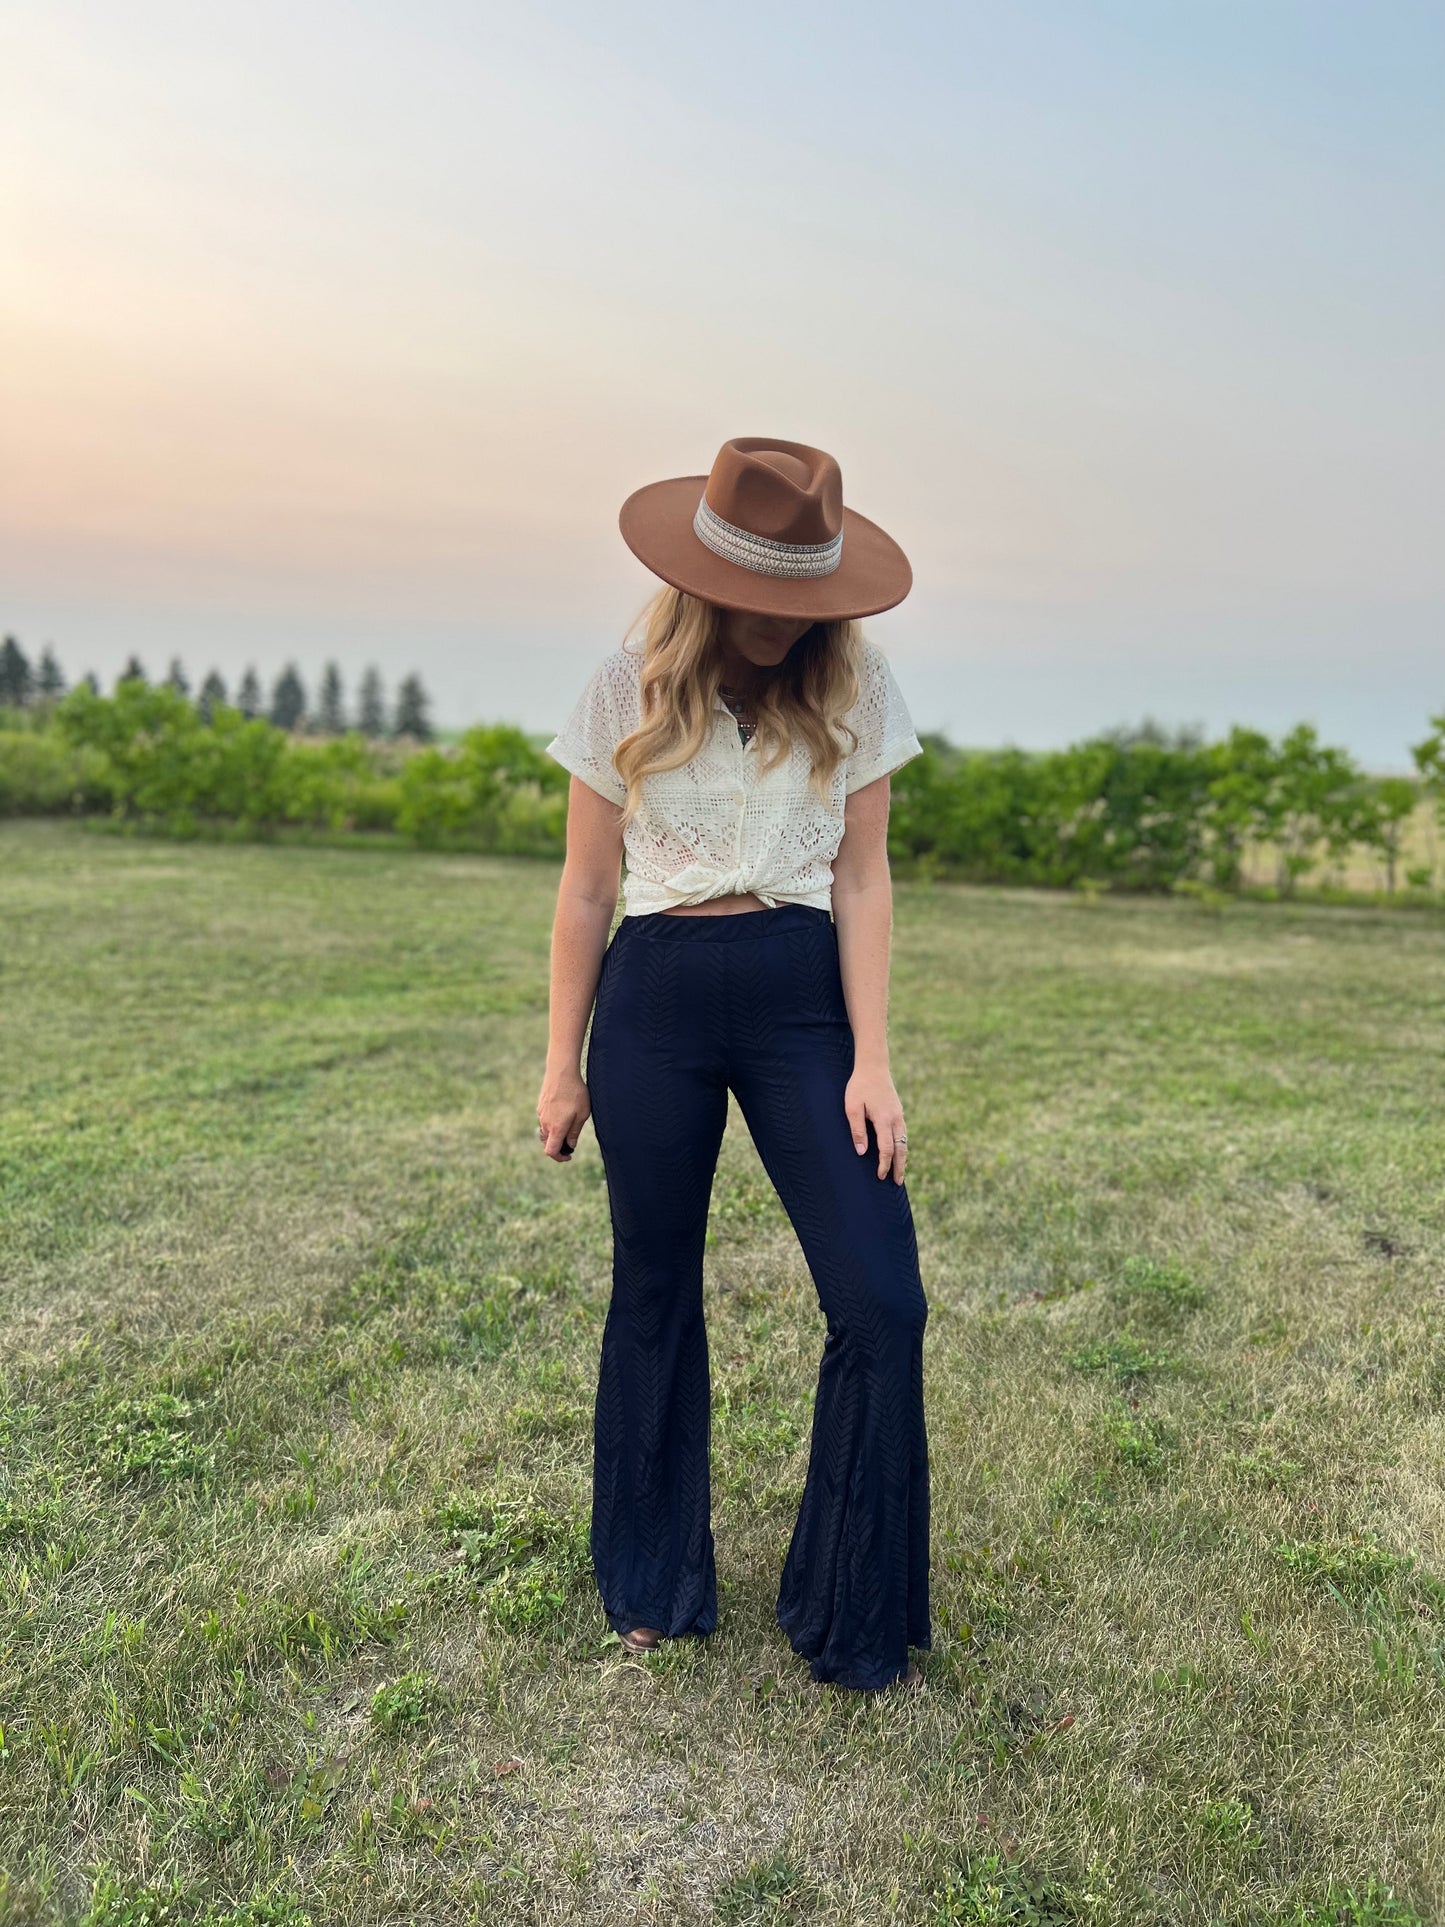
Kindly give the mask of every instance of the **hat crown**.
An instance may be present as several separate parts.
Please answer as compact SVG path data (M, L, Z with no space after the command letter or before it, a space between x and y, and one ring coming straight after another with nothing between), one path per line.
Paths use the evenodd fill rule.
M767 540L791 544L812 545L832 543L843 530L843 496L841 470L833 456L807 445L758 437L728 439L719 451L708 478L704 498L713 513L731 526Z

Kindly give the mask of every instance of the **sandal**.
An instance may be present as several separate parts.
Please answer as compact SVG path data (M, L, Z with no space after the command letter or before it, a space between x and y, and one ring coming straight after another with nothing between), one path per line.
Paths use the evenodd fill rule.
M629 1651L635 1654L641 1654L655 1651L661 1643L662 1634L653 1628L632 1628L618 1635L621 1644Z

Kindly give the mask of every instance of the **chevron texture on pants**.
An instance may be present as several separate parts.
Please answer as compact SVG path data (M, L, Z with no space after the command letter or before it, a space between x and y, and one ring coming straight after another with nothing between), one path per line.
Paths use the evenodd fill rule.
M602 1341L595 1415L591 1555L608 1622L620 1633L645 1624L670 1637L711 1633L718 1619L710 1493L710 1374L703 1304L704 1243L711 1189L732 1090L762 1161L794 1228L817 1289L826 1325L805 1483L776 1598L777 1622L817 1680L873 1691L904 1675L910 1646L930 1648L928 1455L921 1358L927 1308L907 1187L877 1176L878 1149L870 1121L868 1153L857 1154L842 1103L855 1058L832 916L820 907L792 904L713 916L624 916L602 960L585 1074L607 1183L614 1244L613 1285Z

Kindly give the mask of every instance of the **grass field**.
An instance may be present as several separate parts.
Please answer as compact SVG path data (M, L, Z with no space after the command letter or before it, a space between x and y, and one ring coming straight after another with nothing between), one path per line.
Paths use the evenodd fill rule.
M37 823L0 833L0 1922L275 1923L1032 1923L1437 1921L1445 1892L1445 915L1240 903L1216 915L1187 904L899 884L892 1031L926 1290L935 1640L923 1695L853 1695L813 1687L772 1620L773 1594L802 1484L823 1317L791 1232L735 1114L714 1191L708 1277L721 1622L714 1637L631 1660L606 1629L587 1560L593 1385L611 1262L605 1183L590 1131L571 1168L544 1161L535 1141L555 867L521 860L132 841Z

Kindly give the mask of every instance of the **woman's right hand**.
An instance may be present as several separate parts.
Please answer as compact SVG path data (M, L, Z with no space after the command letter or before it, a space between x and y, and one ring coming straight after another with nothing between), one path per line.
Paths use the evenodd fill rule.
M537 1107L540 1143L547 1156L559 1162L569 1162L583 1126L591 1112L590 1095L578 1070L557 1073L549 1072L545 1078Z

